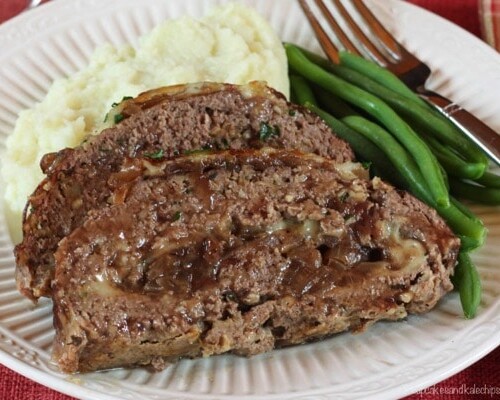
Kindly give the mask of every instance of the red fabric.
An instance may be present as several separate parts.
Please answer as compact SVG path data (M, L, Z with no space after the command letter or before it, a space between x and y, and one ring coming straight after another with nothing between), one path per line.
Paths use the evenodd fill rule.
M465 370L444 381L419 393L406 397L405 400L414 400L421 399L426 400L443 399L447 400L486 399L500 398L500 348L497 349L481 360ZM71 400L72 398L56 392L32 381L0 365L0 399L25 400ZM480 37L480 26L477 9L477 0L409 0L410 2L425 8L450 20L468 30L475 35ZM0 0L0 23L10 18L22 10L28 0Z
M497 49L499 49L500 47L500 24L494 24L493 29L493 42ZM500 16L500 1L493 1L491 4L491 13L494 15Z
M2 22L14 16L20 12L24 7L24 1L16 1L4 0L0 2L0 22Z
M467 30L480 38L481 34L478 10L478 0L410 0L408 1L441 16L451 21Z

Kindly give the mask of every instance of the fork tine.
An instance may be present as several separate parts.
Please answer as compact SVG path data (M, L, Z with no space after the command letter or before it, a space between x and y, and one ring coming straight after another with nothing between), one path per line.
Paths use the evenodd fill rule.
M326 33L321 26L319 22L314 15L306 1L307 0L299 0L300 5L302 8L313 29L320 44L328 58L334 63L339 63L338 51L337 47L333 44Z
M336 8L340 13L353 33L357 38L368 54L374 61L382 65L386 65L391 61L384 55L380 51L365 34L358 25L353 19L340 0L332 0Z
M344 32L333 16L325 5L323 0L315 0L315 2L320 9L323 15L334 32L336 36L345 48L347 50L351 52L360 55L359 51L356 47Z
M385 28L364 3L362 0L352 0L352 3L363 18L368 24L370 28L376 36L380 41L381 43L385 45L387 50L397 59L401 58L402 49L399 43Z

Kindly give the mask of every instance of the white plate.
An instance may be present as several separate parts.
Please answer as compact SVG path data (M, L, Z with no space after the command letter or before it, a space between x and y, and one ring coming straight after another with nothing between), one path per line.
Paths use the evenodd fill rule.
M484 292L478 316L470 322L463 319L457 294L448 295L433 312L419 317L413 316L401 323L379 323L362 335L342 334L321 342L276 351L249 359L227 356L178 362L160 373L153 374L143 369L119 370L68 377L60 374L50 360L50 350L53 333L50 301L43 301L35 308L15 290L12 245L6 227L4 213L0 208L0 361L25 376L60 391L80 398L123 399L292 399L336 399L401 397L438 382L465 368L500 344L500 217L496 208L475 208L490 229L487 243L475 256L483 280ZM165 18L176 17L186 13L201 17L210 5L225 1L187 0L180 1L138 0L67 0L51 2L0 26L0 150L5 152L5 139L12 130L19 110L32 105L43 97L53 79L84 66L94 47L106 40L116 44L134 40ZM478 40L459 28L423 10L396 0L371 0L374 10L408 47L432 66L434 73L431 86L465 106L500 132L500 56ZM245 0L266 17L284 39L317 50L318 46L295 0Z

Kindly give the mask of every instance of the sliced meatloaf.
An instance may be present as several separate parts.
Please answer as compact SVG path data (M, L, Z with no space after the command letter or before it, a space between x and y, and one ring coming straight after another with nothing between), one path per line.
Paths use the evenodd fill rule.
M23 223L23 240L15 249L17 267L16 278L18 287L23 294L34 300L41 296L51 296L50 283L53 276L54 261L53 254L60 240L82 224L88 211L106 203L110 194L107 185L108 176L118 169L124 157L146 156L152 158L167 157L202 148L259 148L264 145L282 148L293 148L322 155L338 162L350 161L354 155L346 143L334 135L324 122L304 108L288 103L282 95L260 83L256 82L245 86L209 83L176 86L155 90L142 94L138 98L126 100L114 109L108 117L120 123L91 138L76 149L65 149L57 153L45 156L41 164L46 177L28 200Z
M259 150L207 152L158 161L141 158L127 160L109 179L112 194L109 206L92 210L83 224L62 240L55 254L56 267L53 296L56 333L54 357L64 372L89 371L123 366L146 365L161 369L166 360L231 352L248 356L278 347L306 342L348 329L358 330L380 319L397 320L411 313L427 312L452 286L449 277L455 263L460 243L436 212L405 192L399 191L378 179L369 180L363 167L356 163L336 163L316 155L284 150L263 149Z

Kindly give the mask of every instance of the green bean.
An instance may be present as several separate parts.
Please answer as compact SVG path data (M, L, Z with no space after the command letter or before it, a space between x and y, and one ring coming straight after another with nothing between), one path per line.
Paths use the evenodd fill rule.
M296 93L300 92L296 97L298 104L304 105L323 119L336 135L347 141L351 146L358 157L366 161L376 162L382 169L390 171L394 168L387 160L383 153L371 142L348 127L339 120L319 108L314 95L306 80L302 77L297 75L290 75L292 92ZM344 107L351 110L347 113L354 113L354 111L342 100L335 96L328 93L328 97L327 102L330 107L337 110L337 106ZM322 91L323 96L327 93Z
M356 71L361 74L366 76L385 87L402 96L409 100L417 103L424 107L428 107L427 103L400 80L397 76L387 69L377 64L362 57L346 51L339 51L340 65L344 66Z
M474 181L486 187L495 188L500 188L500 176L488 171L487 171L479 178Z
M476 179L480 177L485 173L486 165L481 163L475 163L467 162L452 150L438 141L435 137L420 133L420 135L433 152L440 163L450 175L466 179Z
M358 158L372 163L377 170L378 175L391 182L395 185L402 188L406 188L406 182L398 171L391 162L389 162L383 151L382 151L374 144L356 131L350 128L342 122L328 113L314 105L306 103L306 107L321 117L336 135L348 142L350 144Z
M344 51L339 51L340 64L357 71L399 94L426 107L427 105L424 100L417 95L402 82L398 77L388 70L355 54ZM332 62L313 52L299 46L295 46L300 49L307 58L314 63L327 70L332 71Z
M458 289L463 310L466 318L470 319L474 317L481 300L481 293L482 291L479 274L468 253L461 250L458 256L458 263L455 268L454 275L452 278L453 283Z
M332 62L321 56L302 47L293 44L289 44L295 47L301 51L310 61L326 70L330 70L331 66L332 66ZM288 44L285 44L285 48L286 46Z
M308 60L296 47L288 44L285 46L289 62L297 72L309 80L314 82L332 93L364 110L385 125L401 142L412 155L423 175L427 177L431 193L438 204L445 207L449 205L448 193L442 175L436 166L437 162L435 157L422 140L412 130L387 104L371 94L329 73Z
M386 95L382 98L398 110L412 119L416 127L420 127L424 131L430 131L437 137L447 144L457 149L459 153L466 155L467 160L484 165L479 169L485 169L488 164L488 158L477 145L466 137L449 121L430 107L427 103L414 93L397 77L384 68L361 57L344 51L339 52L341 66L336 65L316 54L304 49L300 48L308 59L322 68L335 73L343 73L347 76L339 75L352 83L364 82L364 89L374 94L381 95L372 91L382 91ZM406 104L400 104L403 99L407 100Z
M450 195L450 202L457 208L466 216L470 219L480 223L482 223L482 222L478 216L473 213L470 209L454 197Z
M406 186L415 196L435 209L447 222L456 234L460 236L467 249L473 249L481 246L484 242L486 231L481 221L476 218L471 218L466 214L453 202L447 207L443 207L436 203L432 197L421 173L413 160L402 146L385 130L361 117L352 116L341 119L345 124L371 140L382 150L398 169L406 182Z
M441 140L449 145L458 146L460 150L473 157L479 158L485 162L485 157L476 146L471 144L461 133L455 131L453 126L446 120L442 118L431 109L409 100L356 71L346 67L338 65L332 65L330 68L333 74L375 95L386 102L397 111L410 120L411 124L421 128L422 131L429 132L437 136Z
M398 112L409 120L411 126L415 127L417 131L428 132L454 148L468 160L483 164L485 169L489 160L478 146L467 138L449 121L427 107L409 100L401 95L390 90L369 78L366 77L358 72L343 66L332 65L331 69L335 75L361 88L385 101Z
M483 226L483 224L481 220L467 207L462 203L452 196L450 196L450 201L452 204L452 208L457 209L477 226ZM479 240L468 237L461 234L458 234L461 240L461 250L466 251L471 251L481 246L483 242L486 231L483 227L483 231L484 233L483 238Z
M328 112L332 114L335 118L340 118L351 115L359 115L359 112L353 108L347 103L337 96L325 91L318 87L315 91L318 100L320 105Z
M449 193L450 187L448 175L446 171L442 165L438 162L437 165L440 170L447 189Z
M334 95L318 88L316 92L321 105L335 117L340 118L353 115L360 116L359 112L350 107L346 102ZM387 162L384 163L378 162L373 166L377 171L377 175L386 179L398 187L407 188L405 183L400 174L396 175L393 170L397 170L393 163ZM449 190L448 178L446 172L441 165L437 164L437 166L441 171L446 188ZM390 173L384 172L384 168L392 172ZM370 157L365 159L370 160Z
M421 174L417 174L419 170L415 162L404 148L386 131L377 125L362 117L356 116L343 117L342 122L355 131L361 134L366 138L374 143L383 151L392 163L399 171L407 183L406 186L414 190L418 193L423 192L427 192L426 184Z
M456 179L450 179L451 192L458 197L466 199L471 200L478 203L490 205L500 205L500 189L496 188L491 188L480 186L476 184L463 181Z
M304 105L323 119L336 135L347 141L351 146L358 157L364 160L373 162L375 160L380 165L389 170L393 169L391 164L387 160L381 151L371 142L348 127L339 120L319 108L314 95L306 80L302 76L290 75L292 92L296 93L300 92L296 97L298 104ZM329 94L328 101L329 105L336 109L337 105L351 109L347 104L337 97Z
M445 208L427 203L432 207L434 207L448 224L455 234L461 238L461 249L469 251L476 249L482 246L484 243L486 235L486 230L481 220L479 220L467 217L467 215L461 211L461 209L452 203L449 207Z
M447 191L448 194L449 192L449 186L448 175L444 168L443 167L439 162L436 156L434 156L432 160L436 169L440 172L441 175ZM428 149L432 152L430 148Z
M292 74L289 77L291 87L291 91L293 95L295 102L302 105L306 103L306 102L312 104L317 105L317 103L314 94L307 81L301 76Z

